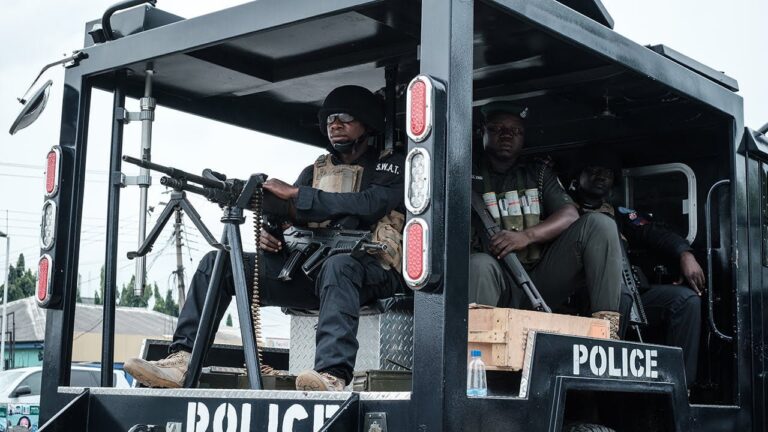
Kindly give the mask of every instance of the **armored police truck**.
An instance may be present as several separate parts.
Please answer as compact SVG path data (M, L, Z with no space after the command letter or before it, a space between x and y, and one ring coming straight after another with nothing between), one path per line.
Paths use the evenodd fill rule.
M764 132L745 128L737 81L663 45L641 46L614 32L612 19L599 0L330 0L256 1L188 20L156 9L154 0L120 2L86 27L85 45L66 60L60 139L48 153L37 301L47 314L41 405L41 431L444 431L579 430L684 431L766 430L768 408L768 140ZM403 277L411 292L399 310L407 315L407 353L398 363L410 370L409 391L306 392L262 389L246 298L236 299L240 308L249 389L182 388L177 390L112 388L119 211L125 178L123 127L127 121L153 122L155 105L318 147L327 145L318 131L316 112L329 90L348 83L364 86L382 96L387 118L383 147L406 154L404 258ZM473 121L479 118L479 107L493 101L512 101L528 108L525 153L551 156L561 168L569 162L585 162L585 147L598 142L622 162L619 197L625 207L651 210L690 242L707 275L697 382L686 383L680 348L541 332L531 335L522 372L489 372L487 397L467 397L466 389ZM81 388L69 386L87 149L103 143L87 143L93 90L113 93L105 265L106 281L101 388ZM250 211L233 193L232 183L207 173L205 187L228 193L220 202L238 217ZM26 126L38 116L48 91L44 88L28 102L14 129ZM675 268L646 253L642 264L653 277L674 277ZM215 151L215 143L196 143L199 155ZM141 112L128 112L126 100L139 100ZM236 237L240 226L230 220L227 232ZM393 330L381 325L377 343ZM255 184L243 181L235 191L239 193ZM270 172L254 161L254 172ZM148 163L149 152L137 156Z

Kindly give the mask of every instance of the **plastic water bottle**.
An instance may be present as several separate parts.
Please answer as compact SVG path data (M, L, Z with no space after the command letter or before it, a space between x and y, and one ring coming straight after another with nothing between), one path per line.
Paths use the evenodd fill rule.
M481 350L472 350L471 355L472 359L468 366L467 375L467 396L472 397L483 397L487 396L487 389L486 368L484 363L481 359Z

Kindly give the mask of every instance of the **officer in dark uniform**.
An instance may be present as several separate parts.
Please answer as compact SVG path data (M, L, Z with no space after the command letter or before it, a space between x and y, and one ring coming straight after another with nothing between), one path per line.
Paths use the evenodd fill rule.
M374 239L389 243L388 253L399 253L403 216L403 155L390 152L379 153L373 145L377 134L383 131L384 117L381 101L367 89L356 86L344 86L331 91L318 114L321 128L328 136L330 153L303 170L293 185L273 178L264 183L263 189L284 202L292 216L288 224L334 226L341 220L345 229L374 230ZM262 305L319 310L316 338L315 369L303 372L297 377L297 388L301 390L340 390L351 381L358 345L356 337L360 306L375 300L391 297L402 289L398 257L366 255L358 259L346 254L335 255L326 260L313 281L300 272L289 281L280 281L277 277L287 258L287 252L277 237L262 230L260 241L261 256L260 301ZM181 387L184 380L216 254L212 252L205 256L193 277L187 299L181 312L168 358L150 363L140 359L129 359L124 367L141 382L152 387ZM234 292L232 273L225 275L220 292L221 299L215 322L217 329ZM246 280L253 281L253 254L245 254ZM380 232L384 238L375 239Z
M638 286L649 324L643 330L643 337L648 341L682 348L688 386L696 378L701 325L701 306L700 297L705 285L704 272L691 252L692 248L686 240L661 224L654 222L650 216L624 207L614 207L607 200L614 183L615 174L613 169L593 163L583 169L579 175L574 196L585 215L597 212L609 215L614 219L628 248L645 248L665 259L674 261L680 267L680 279L674 284L649 284L647 279L640 271ZM622 309L631 307L631 303L622 302Z
M510 196L507 192L516 191L522 209L529 208L528 215L522 214L529 222L518 230L505 229L491 239L486 251L471 254L469 293L471 302L502 307L524 307L525 303L520 303L520 292L502 269L496 258L513 252L518 254L545 301L554 309L566 303L579 287L587 286L591 315L611 321L611 336L617 339L620 318L618 310L621 281L621 262L618 236L612 220L599 213L580 219L576 206L546 162L518 159L524 144L526 110L508 103L492 103L481 108L484 119L482 131L484 151L475 158L473 177L473 191L484 194L495 192L497 197ZM538 220L531 208L538 206ZM511 210L514 197L505 204Z

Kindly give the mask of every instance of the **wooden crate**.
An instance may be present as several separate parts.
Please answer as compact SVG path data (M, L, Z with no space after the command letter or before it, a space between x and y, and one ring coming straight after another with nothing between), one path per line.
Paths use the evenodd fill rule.
M468 356L471 350L481 350L482 358L488 370L503 370L516 371L522 369L526 346L529 333L539 331L577 336L608 339L609 335L609 324L607 320L523 310L490 307L472 304L469 311Z

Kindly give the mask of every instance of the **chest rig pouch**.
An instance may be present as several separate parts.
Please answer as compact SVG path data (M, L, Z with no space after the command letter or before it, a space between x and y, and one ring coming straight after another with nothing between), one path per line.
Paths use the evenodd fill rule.
M332 163L330 155L323 155L314 162L313 187L328 192L344 193L360 191L363 174L363 167L358 165L336 165ZM382 266L387 269L393 268L399 272L401 271L402 253L402 233L406 216L394 209L375 224L371 228L373 242L384 243L388 250L369 252L376 257ZM331 221L326 221L319 223L309 223L308 226L312 228L327 227ZM390 154L386 151L380 155L380 159L384 158Z
M331 155L322 155L314 162L313 181L312 187L327 192L338 193L359 192L361 185L363 173L363 167L358 165L334 165L331 160ZM325 221L323 222L311 222L307 224L311 228L323 228L328 226L331 221Z

